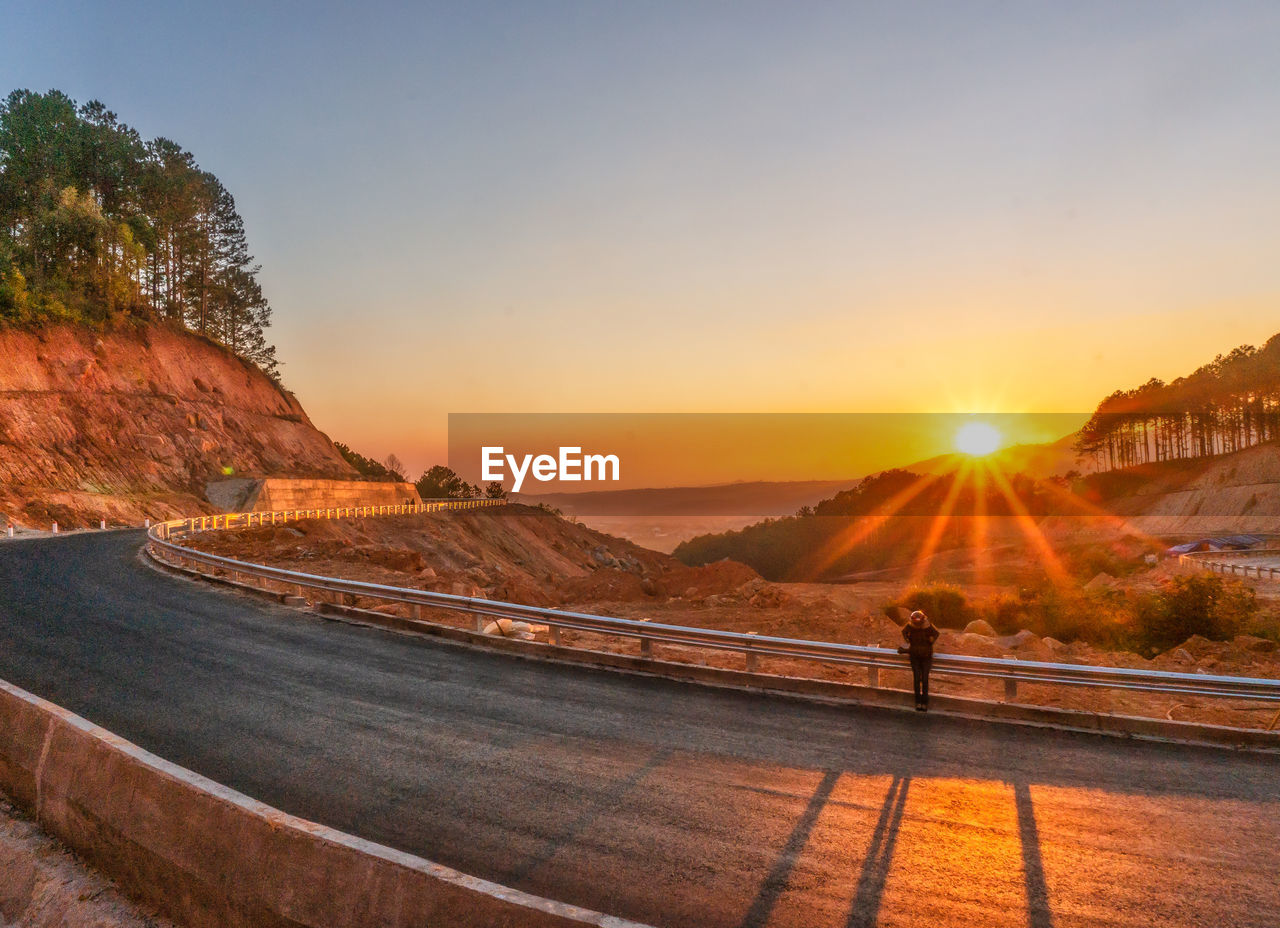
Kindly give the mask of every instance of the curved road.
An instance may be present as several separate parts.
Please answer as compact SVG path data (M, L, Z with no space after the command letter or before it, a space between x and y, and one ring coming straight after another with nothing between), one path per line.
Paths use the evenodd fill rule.
M0 677L71 709L155 753L292 813L527 891L664 926L1066 926L1080 925L1275 926L1280 919L1280 758L1137 742L885 710L831 707L533 662L426 639L338 623L159 573L139 561L140 531L0 543Z

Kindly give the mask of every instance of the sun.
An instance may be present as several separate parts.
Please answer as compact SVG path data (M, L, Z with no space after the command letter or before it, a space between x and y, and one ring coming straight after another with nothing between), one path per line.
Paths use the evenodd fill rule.
M976 457L987 456L1003 446L1003 437L997 428L985 422L976 421L964 424L955 432L954 443L957 450L965 454Z

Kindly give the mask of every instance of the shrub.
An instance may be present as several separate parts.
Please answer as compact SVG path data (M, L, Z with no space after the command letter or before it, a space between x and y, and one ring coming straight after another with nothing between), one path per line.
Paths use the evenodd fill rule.
M935 626L952 628L962 628L970 621L977 617L962 591L955 587L947 584L935 584L908 590L903 596L888 605L910 611L917 610L923 611Z
M1064 642L1083 641L1099 647L1114 648L1126 646L1130 637L1122 615L1091 598L1059 589L1049 584L1039 588L1022 590L1018 596L1000 595L980 603L976 608L983 618L1000 634L1012 634L1026 627L1041 637L1052 637Z
M1207 574L1174 577L1162 592L1143 597L1138 603L1135 614L1137 643L1149 652L1168 650L1196 634L1212 640L1226 640L1240 633L1257 612L1258 607L1254 590L1237 582Z
M1028 603L1021 598L1005 594L1002 594L987 600L980 605L979 610L982 617L1000 634L1012 634L1029 625L1028 613L1029 609Z

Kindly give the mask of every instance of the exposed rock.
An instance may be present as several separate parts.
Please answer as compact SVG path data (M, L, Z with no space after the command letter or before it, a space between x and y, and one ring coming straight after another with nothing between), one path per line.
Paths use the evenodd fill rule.
M1220 645L1198 634L1192 636L1178 646L1198 659L1209 654L1215 653L1221 649Z
M615 567L619 566L616 558L612 555L607 546L600 545L590 551L589 557L594 564L600 567Z
M483 634L490 636L513 638L524 640L531 640L535 637L533 633L533 627L527 622L510 620L504 617L486 625L483 630Z
M1118 582L1115 577L1104 571L1099 573L1084 585L1084 590L1088 592L1109 591L1117 587Z
M940 653L950 653L983 657L1003 657L1005 652L986 636L964 632L957 632L943 629L935 650ZM885 643L891 646L896 646L901 641Z
M1277 650L1277 643L1274 641L1249 635L1240 635L1233 639L1232 644L1236 647L1249 651L1259 653L1269 653Z
M993 627L987 622L981 619L977 619L967 624L964 629L964 633L979 635L987 637L994 637L996 633Z
M127 524L214 511L196 488L234 468L237 473L353 478L355 474L326 437L312 426L295 398L257 369L209 341L165 326L123 327L104 334L72 325L53 325L35 333L13 328L0 332L0 432L6 444L0 459L0 511L15 516L19 524L42 525L55 516L62 526L95 525L100 518ZM140 440L141 431L156 439Z
M996 639L995 643L1004 648L1014 650L1042 644L1037 636L1029 630L1023 629L1015 634Z

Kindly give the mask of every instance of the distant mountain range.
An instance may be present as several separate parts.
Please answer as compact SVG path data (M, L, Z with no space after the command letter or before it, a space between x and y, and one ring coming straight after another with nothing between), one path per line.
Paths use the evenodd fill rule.
M536 495L522 494L512 497L530 505L547 504L574 516L611 515L681 516L698 515L756 516L761 517L792 515L803 506L812 505L841 491L855 486L861 478L853 477L842 480L808 481L757 481L698 487L653 488Z
M1037 479L1062 475L1072 470L1089 473L1096 469L1091 460L1078 460L1074 446L1078 433L1071 433L1056 441L1040 444L1024 444L1011 446L995 452L991 457L1001 465L1003 470L1010 473L1022 473ZM918 474L946 474L958 469L967 459L966 455L958 453L949 453L920 461L900 468Z

